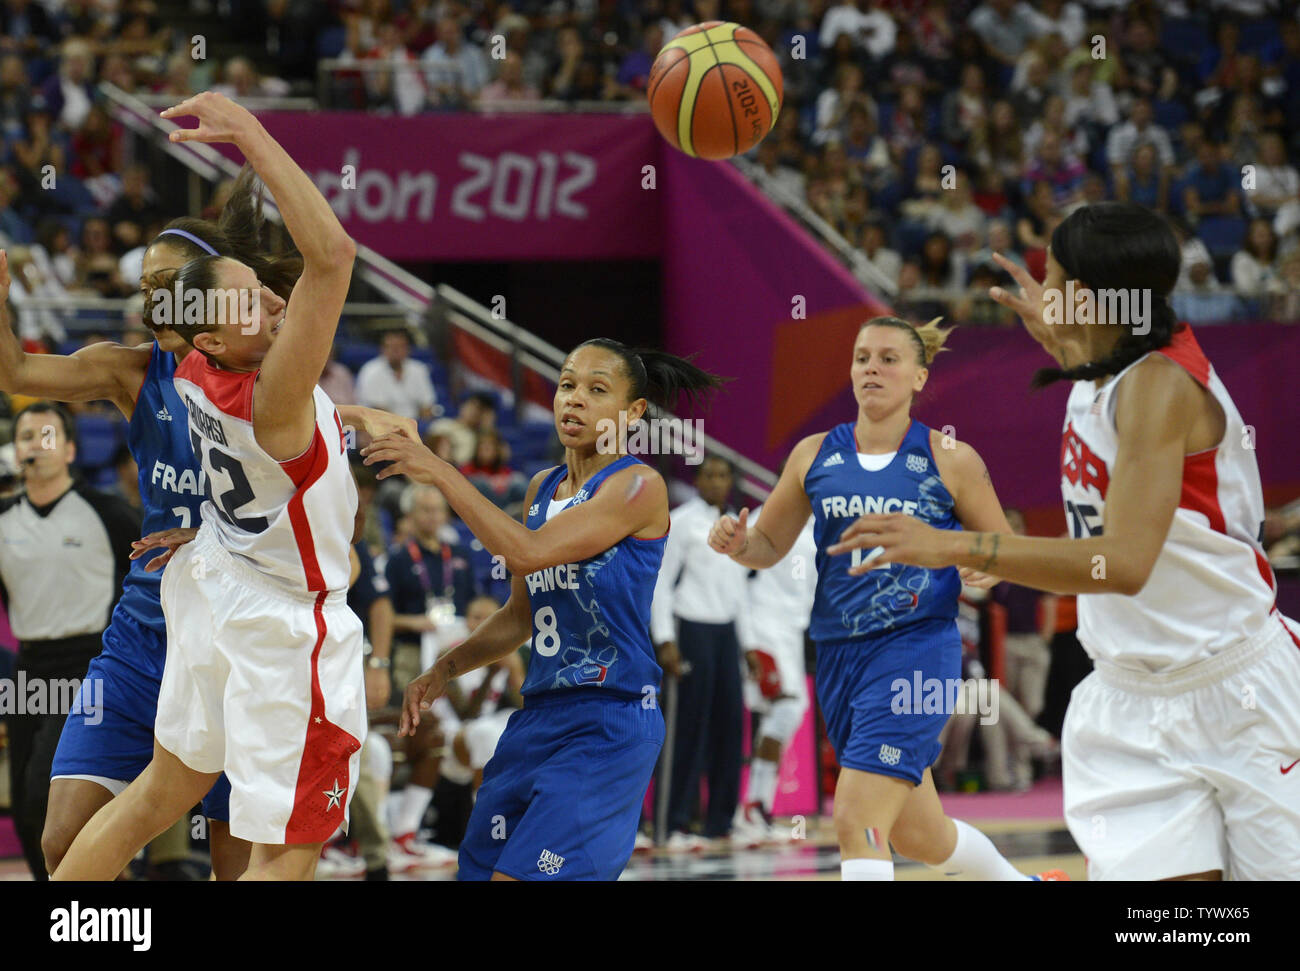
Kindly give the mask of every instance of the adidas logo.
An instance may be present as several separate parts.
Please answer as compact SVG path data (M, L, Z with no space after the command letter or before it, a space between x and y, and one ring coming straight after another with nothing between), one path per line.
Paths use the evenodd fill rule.
M565 858L558 855L548 850L543 849L538 861L538 869L542 872L552 876L557 874L565 861Z
M528 516L531 517L538 516L540 508L540 504L534 503L529 509Z
M571 505L576 505L585 501L590 498L589 494L585 488L580 490L573 496Z
M879 760L888 765L897 765L901 757L901 749L882 743L879 753Z
M844 464L845 460L842 453L836 452L826 459L822 464L823 467L830 467Z
M172 421L172 417L165 406L156 413L156 418L160 421L165 421L169 422Z

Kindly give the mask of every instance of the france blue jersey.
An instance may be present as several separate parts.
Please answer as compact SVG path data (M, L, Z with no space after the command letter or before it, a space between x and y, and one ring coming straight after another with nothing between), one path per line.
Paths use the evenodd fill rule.
M643 540L630 536L601 553L580 562L560 565L533 572L526 577L532 620L532 652L522 693L527 698L566 688L601 688L609 694L643 698L647 687L656 692L662 676L649 635L650 609L667 536ZM547 521L549 505L560 482L568 475L566 466L553 469L541 483L525 523L531 529L539 529ZM640 461L624 455L596 473L570 501L565 509L590 499L609 476Z
M853 423L840 424L829 431L803 480L813 510L818 579L809 635L818 643L840 642L900 630L925 620L954 620L961 586L958 569L950 567L936 570L891 563L858 577L847 573L869 550L831 557L825 552L856 519L864 514L900 512L913 515L937 529L962 529L953 512L953 499L938 474L930 444L931 429L914 419L894 457L884 469L869 472L859 461Z
M199 508L206 497L204 475L194 455L189 438L187 409L174 388L175 356L155 344L128 428L128 446L139 467L139 489L144 509L143 534L179 527L199 527ZM166 626L160 603L161 571L146 573L145 564L163 551L154 551L132 562L118 607L144 626L165 636ZM143 671L161 676L164 656L125 658Z

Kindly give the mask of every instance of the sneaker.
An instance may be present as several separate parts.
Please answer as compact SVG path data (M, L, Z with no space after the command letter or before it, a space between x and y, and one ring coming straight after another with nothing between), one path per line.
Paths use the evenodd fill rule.
M697 835L678 830L672 833L665 844L665 849L672 853L696 853L703 852L707 845L707 841Z
M754 849L776 840L770 821L764 812L760 803L752 802L738 807L730 836L732 846Z
M316 880L352 879L363 875L366 871L366 863L361 857L353 852L349 852L336 845L328 845L323 848L316 869Z
M419 868L426 869L439 868L456 865L459 855L454 851L436 844L421 842L416 838L416 834L412 832L395 838L390 841L388 856L388 869L392 872L397 873Z
M1059 881L1070 882L1070 877L1062 870L1058 869L1054 869L1030 876L1030 880L1055 882Z
M654 850L654 842L652 838L640 831L638 831L635 838L634 849L634 853L646 853Z

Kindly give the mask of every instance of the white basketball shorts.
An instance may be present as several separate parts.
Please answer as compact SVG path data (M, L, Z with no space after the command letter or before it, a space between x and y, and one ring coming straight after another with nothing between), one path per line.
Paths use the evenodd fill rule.
M157 742L192 769L206 773L225 771L231 784L230 831L236 837L262 844L299 844L325 841L345 823L367 727L362 658L362 623L347 605L345 592L295 597L230 555L204 525L194 541L179 549L167 566L160 587L169 643L155 727Z
M1258 633L1212 658L1168 674L1142 674L1102 663L1073 690L1062 738L1065 813L1069 829L1087 858L1090 880L1155 880L1221 869L1226 880L1300 880L1300 708L1300 643L1295 625L1274 612Z

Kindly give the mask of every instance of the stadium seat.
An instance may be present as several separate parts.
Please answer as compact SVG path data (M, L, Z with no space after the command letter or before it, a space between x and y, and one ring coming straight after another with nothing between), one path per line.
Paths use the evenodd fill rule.
M1164 21L1160 36L1159 47L1173 58L1186 62L1195 63L1199 61L1212 41L1207 26L1203 21L1191 19L1181 19L1169 18Z
M1197 235L1205 244L1211 255L1217 259L1221 257L1230 257L1240 249L1245 238L1246 228L1246 221L1238 217L1205 217L1196 226Z

